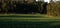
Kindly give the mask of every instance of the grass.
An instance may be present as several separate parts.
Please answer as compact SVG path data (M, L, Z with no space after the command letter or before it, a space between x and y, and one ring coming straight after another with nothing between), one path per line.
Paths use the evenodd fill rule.
M46 15L40 14L6 14L8 15L4 14L0 14L0 28L59 28L60 24L60 18L54 17L47 17Z
M43 14L0 14L0 19L3 20L12 20L16 21L14 20L19 21L60 21L60 18L56 17L49 17Z

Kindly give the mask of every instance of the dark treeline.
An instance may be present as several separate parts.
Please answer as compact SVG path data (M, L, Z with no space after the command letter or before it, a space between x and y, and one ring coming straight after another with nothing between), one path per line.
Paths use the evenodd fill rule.
M38 5L34 5L28 4L16 4L16 12L19 13L32 13L32 12L36 13L38 10Z
M24 14L33 14L37 13L46 14L47 12L46 13L47 10L46 9L47 3L41 2L37 2L29 4L25 3L22 3L18 2L18 3L14 1L14 2L11 3L11 2L5 4L5 7L3 4L5 3L1 3L0 1L0 13L8 13L6 14L11 13ZM3 8L4 8L4 9L3 10Z
M47 7L48 3L47 2L43 2L39 1L41 2L37 2L39 7L39 9L38 9L40 14L47 14Z

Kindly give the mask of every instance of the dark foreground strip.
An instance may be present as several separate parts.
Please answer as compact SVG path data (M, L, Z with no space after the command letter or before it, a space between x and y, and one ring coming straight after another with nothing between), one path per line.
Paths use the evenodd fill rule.
M0 21L0 28L60 28L60 24L54 25L52 24L55 23L60 23L60 21L56 21L48 22L35 22L23 21Z

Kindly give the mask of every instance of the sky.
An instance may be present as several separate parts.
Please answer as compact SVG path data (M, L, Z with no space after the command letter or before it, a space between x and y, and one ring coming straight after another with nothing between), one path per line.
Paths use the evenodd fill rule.
M44 1L49 3L51 1L49 0L44 0Z
M50 0L44 0L44 2L48 2L49 4ZM54 2L59 1L60 1L60 0L53 0ZM39 0L35 0L37 1Z
M44 1L49 3L50 0L44 0ZM37 1L39 0L35 0Z

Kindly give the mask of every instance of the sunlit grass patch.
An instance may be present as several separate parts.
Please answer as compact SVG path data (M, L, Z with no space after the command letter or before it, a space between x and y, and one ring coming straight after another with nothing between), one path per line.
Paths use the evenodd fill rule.
M7 15L3 14L0 14L0 20L7 20L11 21L9 20L14 21L60 21L60 18L56 17L48 17L47 15L41 14L5 14Z

